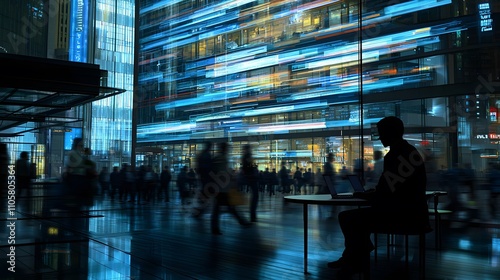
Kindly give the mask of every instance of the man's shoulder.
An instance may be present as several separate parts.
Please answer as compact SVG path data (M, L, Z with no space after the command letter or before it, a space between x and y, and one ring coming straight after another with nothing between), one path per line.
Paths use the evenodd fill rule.
M416 152L420 155L417 148L404 139L399 145L392 147L386 155L386 157L396 156L394 157L396 157L400 155L410 154Z
M401 145L400 145L402 149L417 150L415 146L411 144L406 140L403 140Z

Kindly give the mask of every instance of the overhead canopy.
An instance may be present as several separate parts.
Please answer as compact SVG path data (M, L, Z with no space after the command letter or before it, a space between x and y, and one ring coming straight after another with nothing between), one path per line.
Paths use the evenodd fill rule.
M80 119L68 118L58 113L69 110L74 107L124 92L126 90L101 86L101 78L106 76L107 72L99 69L99 65L81 63L0 53L0 136L15 136L31 130L47 127L64 125L66 123L80 121ZM8 133L9 128L17 127L30 122L38 123L37 127Z

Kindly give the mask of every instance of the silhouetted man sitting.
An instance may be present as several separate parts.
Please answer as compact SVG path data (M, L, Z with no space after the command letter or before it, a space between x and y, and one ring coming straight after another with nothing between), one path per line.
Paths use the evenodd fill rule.
M339 223L345 239L345 249L340 260L328 263L328 268L340 268L339 279L350 279L351 275L357 272L369 270L369 263L370 253L374 248L370 238L370 233L383 229L403 228L422 229L429 227L427 202L425 194L426 186L426 173L423 160L418 151L403 138L404 126L401 120L395 117L385 117L377 123L379 137L384 147L390 146L390 150L384 158L384 167L375 190L357 194L358 197L371 200L371 207L349 210L339 213Z

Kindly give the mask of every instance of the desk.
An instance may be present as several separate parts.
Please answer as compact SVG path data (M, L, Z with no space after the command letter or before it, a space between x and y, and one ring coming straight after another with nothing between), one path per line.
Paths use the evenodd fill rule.
M307 274L308 262L308 204L323 205L331 205L354 206L370 206L369 202L366 200L357 198L353 198L333 199L330 194L321 194L319 195L301 195L285 196L284 198L286 202L297 203L303 204L303 209L304 243L304 273Z
M333 199L330 194L320 194L318 195L301 195L285 196L284 198L286 202L297 203L303 204L303 214L304 248L304 273L307 274L308 262L308 204L319 205L330 205L353 206L368 206L371 204L366 200L357 198L341 199ZM434 206L437 210L438 200L441 195L442 196L447 195L447 192L441 191L426 191L426 198L434 198Z

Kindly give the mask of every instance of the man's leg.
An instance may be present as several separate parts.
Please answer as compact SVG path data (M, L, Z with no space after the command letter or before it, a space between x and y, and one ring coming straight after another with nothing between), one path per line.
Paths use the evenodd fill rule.
M221 193L219 193L217 197L215 197L213 202L214 202L212 206L213 208L211 219L211 230L212 234L218 235L222 234L219 226L221 197L220 198Z
M328 266L332 268L339 268L347 266L351 266L358 263L357 260L362 259L366 259L366 257L373 249L373 245L370 238L371 231L371 227L374 217L372 208L360 208L358 209L349 210L339 213L339 223L345 239L345 248L341 259L334 262L328 263ZM359 267L355 267L357 270Z
M370 238L372 221L376 217L373 217L373 210L370 208L361 208L350 210L339 213L339 223L345 239L345 249L342 256L351 257L349 256L357 257L373 250L373 245Z
M251 198L250 209L251 222L256 222L257 220L257 215L256 213L259 195L259 191L258 188L257 183L253 183L250 187L252 192Z
M208 188L210 181L207 177L202 177L201 180L201 185L199 190L196 194L195 193L197 206L196 207L196 213L194 213L193 217L201 217L201 216L205 211L209 201L209 196L208 198L207 194L209 190Z

